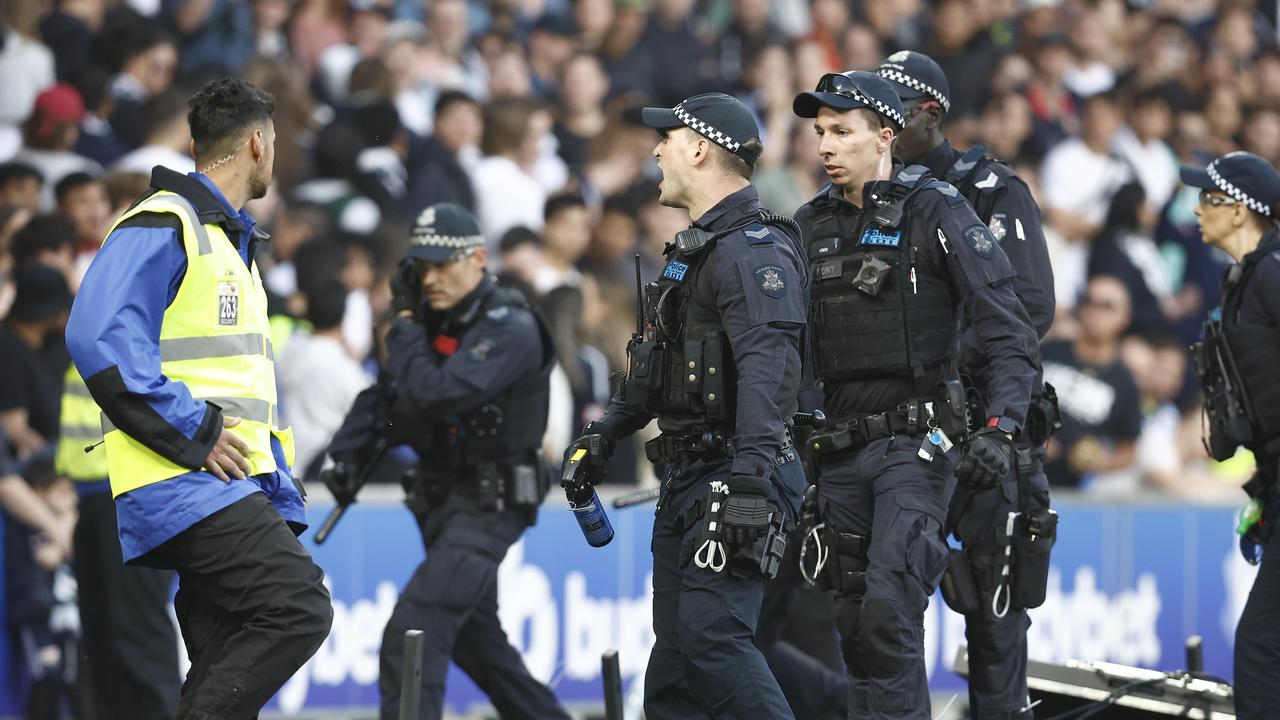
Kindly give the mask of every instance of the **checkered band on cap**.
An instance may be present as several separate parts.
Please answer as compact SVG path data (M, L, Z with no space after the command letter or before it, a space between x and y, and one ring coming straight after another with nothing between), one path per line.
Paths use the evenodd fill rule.
M855 99L866 104L874 109L877 113L890 119L900 128L905 128L907 123L905 117L898 111L894 108L876 98L870 96L863 92L855 85L851 96ZM842 73L847 77L849 73Z
M733 153L737 154L741 146L741 143L685 110L682 102L674 107L673 111L678 119L691 129L709 139Z
M1248 195L1242 190L1224 178L1218 171L1216 167L1219 160L1215 159L1206 169L1211 180L1226 194L1243 204L1251 210L1267 217L1272 216L1272 209L1263 203Z
M416 220L410 239L411 245L447 248L457 250L464 250L484 246L485 242L483 235L479 234L471 235L451 235L439 234L436 229L436 208L432 206L425 209Z
M882 77L908 87L933 98L941 104L945 112L950 112L950 102L948 98L935 88L920 81L915 78L900 71L889 67L881 67L875 72Z

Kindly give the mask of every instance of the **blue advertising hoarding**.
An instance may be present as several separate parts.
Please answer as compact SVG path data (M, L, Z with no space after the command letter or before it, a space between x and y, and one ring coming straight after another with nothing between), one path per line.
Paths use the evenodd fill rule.
M1233 509L1170 504L1100 505L1083 502L1058 502L1062 519L1045 606L1032 611L1031 656L1048 662L1084 658L1161 669L1182 667L1184 638L1202 634L1207 672L1231 677L1231 637L1254 573L1239 556L1232 527ZM609 648L619 648L624 685L641 679L653 633L650 626L649 540L652 505L613 513L616 539L604 549L588 548L570 514L550 507L507 557L499 574L502 622L534 675L553 684L557 696L570 705L601 703L600 655ZM424 556L421 541L407 512L395 506L355 506L326 546L310 547L328 574L336 608L333 632L314 659L287 684L270 707L284 713L335 707L375 706L377 698L377 651L383 624L393 608L397 590ZM932 689L943 694L963 689L963 681L948 668L963 637L963 620L934 598L926 618L927 657ZM458 712L485 701L483 695L454 667L449 682L448 705ZM318 506L311 510L318 518L327 508Z

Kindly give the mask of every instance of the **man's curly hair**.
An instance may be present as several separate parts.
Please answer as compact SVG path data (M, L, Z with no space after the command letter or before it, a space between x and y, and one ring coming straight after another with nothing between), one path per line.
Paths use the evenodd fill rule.
M197 156L202 157L216 156L227 152L242 140L241 136L245 128L264 124L276 109L273 96L242 80L228 77L208 82L189 99L188 121Z

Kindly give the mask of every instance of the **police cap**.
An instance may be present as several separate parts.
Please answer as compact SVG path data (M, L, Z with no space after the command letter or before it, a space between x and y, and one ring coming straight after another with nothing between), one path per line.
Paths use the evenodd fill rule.
M925 97L936 101L941 105L944 112L949 112L950 106L948 81L941 67L930 57L922 53L904 50L890 56L876 69L876 74L891 82L900 98L904 100Z
M840 111L862 108L870 109L893 124L899 130L906 124L902 102L889 81L873 73L862 71L826 74L819 81L814 91L798 94L793 102L793 111L797 116L805 118L816 118L821 107L827 107Z
M410 258L432 262L449 262L486 245L475 217L468 211L460 206L450 203L440 203L428 207L421 212L415 221L410 238L410 245L406 255Z
M1182 182L1191 187L1220 192L1232 198L1254 212L1267 217L1272 217L1280 200L1280 173L1265 159L1252 153L1237 151L1216 158L1205 168L1183 165L1180 172Z
M704 93L686 99L672 108L644 107L642 113L642 118L645 125L658 130L664 130L686 126L752 165L756 162L759 156L744 146L748 140L761 137L754 115L744 104L735 98L722 93Z

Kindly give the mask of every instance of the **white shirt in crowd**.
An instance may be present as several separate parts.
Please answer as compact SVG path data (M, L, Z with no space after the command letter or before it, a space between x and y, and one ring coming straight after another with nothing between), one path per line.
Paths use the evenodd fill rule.
M538 180L525 173L516 162L504 156L487 156L478 161L472 171L473 186L477 189L477 216L491 259L500 257L499 244L504 233L515 227L523 226L535 231L540 231L544 223L544 209L547 193Z
M300 332L288 343L277 362L280 383L282 414L293 429L295 438L295 473L302 474L312 461L322 453L348 413L357 394L372 383L372 379L339 341L329 337Z
M1136 176L1137 181L1142 185L1146 198L1146 204L1153 209L1160 210L1167 204L1179 182L1179 161L1172 149L1164 142L1157 138L1143 144L1129 128L1124 128L1117 135L1114 146L1117 153L1126 160Z
M128 153L115 162L111 167L112 172L123 172L143 174L149 176L155 166L162 166L182 174L187 174L195 171L196 167L194 161L189 154L177 152L167 147L156 145L145 145Z
M3 31L3 46L0 50L0 132L0 162L9 161L22 145L21 124L31 114L37 96L56 82L54 56L47 47L12 30Z
M1062 142L1049 151L1042 166L1040 178L1044 207L1071 213L1094 225L1101 225L1105 219L1113 193L1132 176L1125 163L1110 153L1097 154L1079 138L1072 138ZM1086 238L1066 238L1074 242Z

